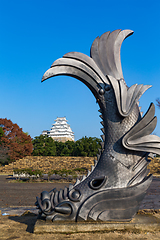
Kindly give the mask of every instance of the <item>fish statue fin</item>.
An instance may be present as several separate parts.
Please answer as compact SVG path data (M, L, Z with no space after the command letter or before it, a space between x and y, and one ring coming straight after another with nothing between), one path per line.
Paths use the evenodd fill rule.
M126 85L124 80L122 79L119 81L117 81L114 77L110 76L108 76L110 80L112 86L114 90L115 95L118 109L120 115L124 117L128 116L130 114L134 107L138 102L143 93L151 87L151 85L147 85L139 84L140 85L135 84L128 88Z
M91 47L90 55L94 60L105 76L109 76L108 75L112 76L118 80L123 79L123 76L121 64L120 51L122 43L126 38L132 34L133 34L133 30L123 30L119 29L111 32L109 31L101 35L101 38L97 37L94 41Z
M103 34L100 38L98 37L95 39L91 47L91 51L90 54L93 59L102 72L108 79L114 90L119 113L121 116L125 117L129 115L138 101L142 95L147 89L151 87L151 85L141 85L143 84L138 85L136 84L128 88L123 78L123 76L121 64L120 51L122 43L126 38L132 34L134 34L132 30L116 30L112 32L107 32Z
M160 155L160 137L159 137L155 135L148 135L152 133L156 126L157 122L157 118L154 116L155 112L155 107L153 103L152 102L147 112L144 116L130 131L126 133L122 140L122 143L124 147L130 150L141 151L155 153L159 155Z
M103 89L106 84L110 84L106 77L105 77L92 58L82 53L75 52L71 52L64 55L63 58L60 58L53 62L53 63L49 69L45 72L43 76L42 81L46 80L49 78L60 75L67 75L75 78L79 80L85 84L92 92L96 98L97 99L99 99L99 93L102 89L103 92Z
M96 75L98 75L102 82L105 83L109 84L108 79L107 81L106 77L101 70L97 65L93 59L85 54L84 54L80 52L70 52L66 54L63 57L63 58L67 58L74 59L78 61L79 61L79 63L81 62L86 65L94 71Z

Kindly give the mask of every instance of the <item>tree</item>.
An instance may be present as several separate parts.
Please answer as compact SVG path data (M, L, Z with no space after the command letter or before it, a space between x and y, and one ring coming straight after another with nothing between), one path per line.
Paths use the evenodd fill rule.
M4 134L2 127L0 127L0 139L1 141L1 138ZM0 142L0 143L1 143L2 142Z
M156 99L157 105L160 109L160 99L158 98Z
M25 156L30 156L33 150L32 140L29 134L28 136L27 136L18 125L13 123L12 121L5 118L5 119L0 118L0 147L1 153L3 152L7 157L8 162L11 162L19 159L24 157Z
M33 151L32 155L37 156L55 156L56 154L56 145L54 141L50 136L49 138L46 134L45 136L41 135L40 136L36 136L34 140L32 141L33 145Z
M62 142L54 141L51 137L41 135L36 137L32 140L33 146L34 149L32 154L35 156L83 156L94 157L98 153L98 149L101 148L100 141L101 143L101 140L95 137L86 137L86 136L80 139L75 142L71 141Z
M96 156L97 152L98 154L98 149L101 148L100 142L102 141L98 138L94 137L89 137L89 138L85 136L80 139L76 141L75 146L76 144L75 149L74 156L85 156L92 157Z
M4 165L8 163L9 157L8 152L9 148L4 146L2 143L3 143L1 139L4 134L2 127L0 127L0 164Z
M63 143L64 142L61 142L55 141L56 147L56 155L59 156L74 156L74 154L75 142L71 141L67 141Z
M56 147L56 156L61 156L61 154L64 148L64 143L62 142L55 141Z

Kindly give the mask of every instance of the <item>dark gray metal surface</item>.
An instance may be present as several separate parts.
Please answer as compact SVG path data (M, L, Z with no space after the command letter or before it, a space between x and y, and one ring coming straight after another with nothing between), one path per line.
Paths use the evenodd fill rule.
M36 204L40 210L40 215L49 219L56 220L72 220L76 221L89 219L106 221L107 220L113 220L122 221L129 220L135 215L142 200L152 180L152 176L148 174L147 165L150 163L147 157L150 152L160 154L160 138L154 135L150 135L156 126L156 118L153 103L143 118L138 105L138 100L147 89L151 87L150 85L136 84L128 88L123 78L120 57L120 50L123 40L134 32L130 30L116 30L116 31L104 33L101 37L96 38L91 47L91 58L84 54L75 52L68 53L54 62L49 70L47 70L42 79L43 81L51 77L64 74L76 78L84 83L93 93L99 105L102 121L102 148L99 152L97 159L88 174L81 179L77 179L76 183L63 190L58 191L54 189L49 193L45 191L41 193L41 197L37 199Z

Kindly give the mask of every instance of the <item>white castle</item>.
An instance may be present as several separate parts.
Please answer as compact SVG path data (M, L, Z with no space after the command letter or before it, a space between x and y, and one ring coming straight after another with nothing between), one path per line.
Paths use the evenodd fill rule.
M57 117L57 119L56 119L54 124L53 124L51 129L50 131L46 130L45 129L42 133L42 135L47 135L57 141L65 142L69 140L70 141L74 141L74 135L73 131L72 131L70 126L67 122L66 118L64 117L60 117L62 118Z

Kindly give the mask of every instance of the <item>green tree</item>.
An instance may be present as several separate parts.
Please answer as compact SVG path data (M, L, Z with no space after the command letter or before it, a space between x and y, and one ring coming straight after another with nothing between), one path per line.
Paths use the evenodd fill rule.
M56 149L56 156L61 156L61 154L64 148L64 143L62 142L55 141Z
M74 155L77 156L86 156L91 157L96 156L97 152L98 154L98 149L101 148L100 142L102 141L98 138L94 137L89 137L89 138L85 136L78 140L76 142L75 150Z
M9 148L4 146L2 139L3 134L4 136L4 132L1 126L0 128L0 166L2 164L3 165L7 164L9 160L9 155L8 154Z
M56 156L56 146L55 142L52 138L47 136L47 135L44 136L42 135L38 136L37 136L33 139L32 144L33 142L33 151L32 155L37 156Z
M91 157L96 156L97 152L98 154L98 149L101 148L100 141L101 143L101 140L95 137L86 137L86 136L80 139L75 142L71 141L66 141L65 143L56 141L54 141L51 137L41 135L36 137L35 137L33 141L32 140L34 150L32 154L36 156L86 156Z
M64 147L61 153L61 156L74 156L75 146L75 142L71 141L67 141L64 143Z
M0 128L0 145L1 143L1 138L4 134L4 132L1 126Z

